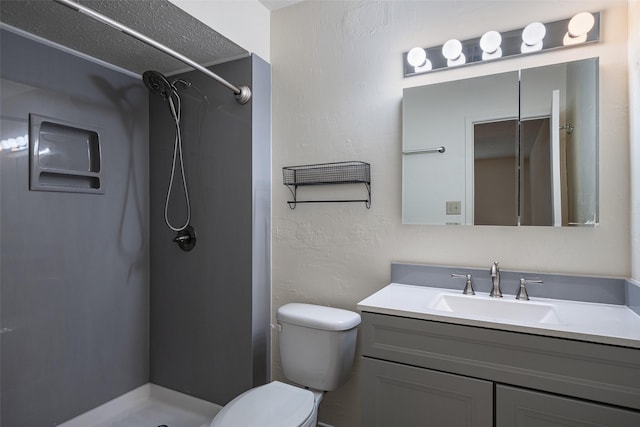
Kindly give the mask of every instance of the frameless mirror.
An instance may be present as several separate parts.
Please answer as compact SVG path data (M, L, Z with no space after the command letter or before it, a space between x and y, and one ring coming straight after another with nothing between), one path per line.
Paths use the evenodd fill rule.
M520 225L558 226L595 225L598 221L598 59L592 58L578 61L431 85L404 89L403 99L403 223L423 224Z

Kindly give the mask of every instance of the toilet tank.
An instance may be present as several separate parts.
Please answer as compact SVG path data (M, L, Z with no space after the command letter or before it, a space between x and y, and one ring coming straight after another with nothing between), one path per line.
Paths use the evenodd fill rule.
M329 391L335 390L346 381L352 368L355 354L357 331L357 326L360 322L360 315L352 311L310 304L292 303L281 306L277 311L276 317L281 329L279 335L279 344L282 367L286 378L298 384L318 390Z

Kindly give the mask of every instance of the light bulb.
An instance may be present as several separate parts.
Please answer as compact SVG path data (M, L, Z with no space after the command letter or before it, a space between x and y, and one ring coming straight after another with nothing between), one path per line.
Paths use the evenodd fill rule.
M488 31L481 37L479 43L482 50L487 53L493 53L497 51L501 44L502 38L499 32L495 31Z
M593 27L595 23L595 18L591 13L587 12L581 12L572 17L568 25L568 32L571 37L579 37L588 33Z
M407 57L407 61L411 66L416 67L420 67L425 65L427 58L426 51L422 48L418 47L414 47L408 52Z
M578 36L573 36L568 32L564 34L563 41L563 45L566 46L578 44L583 43L587 40L587 34L583 34Z
M521 53L528 53L542 50L543 46L543 45L542 41L541 41L534 45L529 45L523 42L521 45Z
M422 66L418 66L414 67L414 69L416 73L420 73L430 71L432 70L432 65L431 61L427 58Z
M449 39L442 47L442 52L443 56L449 60L454 60L459 58L462 52L462 45L460 41L456 39Z
M486 52L482 52L482 60L488 60L492 59L501 58L503 53L501 48L500 47L493 52L490 53Z
M451 66L462 65L466 63L466 57L464 53L462 53L462 45L460 41L456 39L450 39L443 45L442 49L442 53L445 58L447 58L447 66Z
M502 41L502 38L499 32L495 31L487 31L480 39L479 45L483 51L482 56L482 60L486 60L498 58L502 57L502 50L500 46Z
M522 33L522 37L523 43L531 47L540 45L541 48L542 41L546 33L546 27L542 23L538 22L534 22L527 25L524 29Z

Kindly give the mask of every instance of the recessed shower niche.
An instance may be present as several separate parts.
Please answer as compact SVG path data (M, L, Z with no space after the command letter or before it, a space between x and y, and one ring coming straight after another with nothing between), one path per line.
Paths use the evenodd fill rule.
M79 125L65 121L35 114L29 114L30 170L30 190L43 191L78 192L103 194L100 140L98 130L83 125Z

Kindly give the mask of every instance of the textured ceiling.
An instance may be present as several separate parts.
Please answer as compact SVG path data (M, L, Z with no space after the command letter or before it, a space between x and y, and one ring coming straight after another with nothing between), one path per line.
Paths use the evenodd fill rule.
M4 23L138 74L151 69L167 74L188 69L187 65L107 25L50 0L0 0L0 21ZM220 62L248 54L248 52L166 0L77 0L75 1L137 31L200 64L205 65Z

